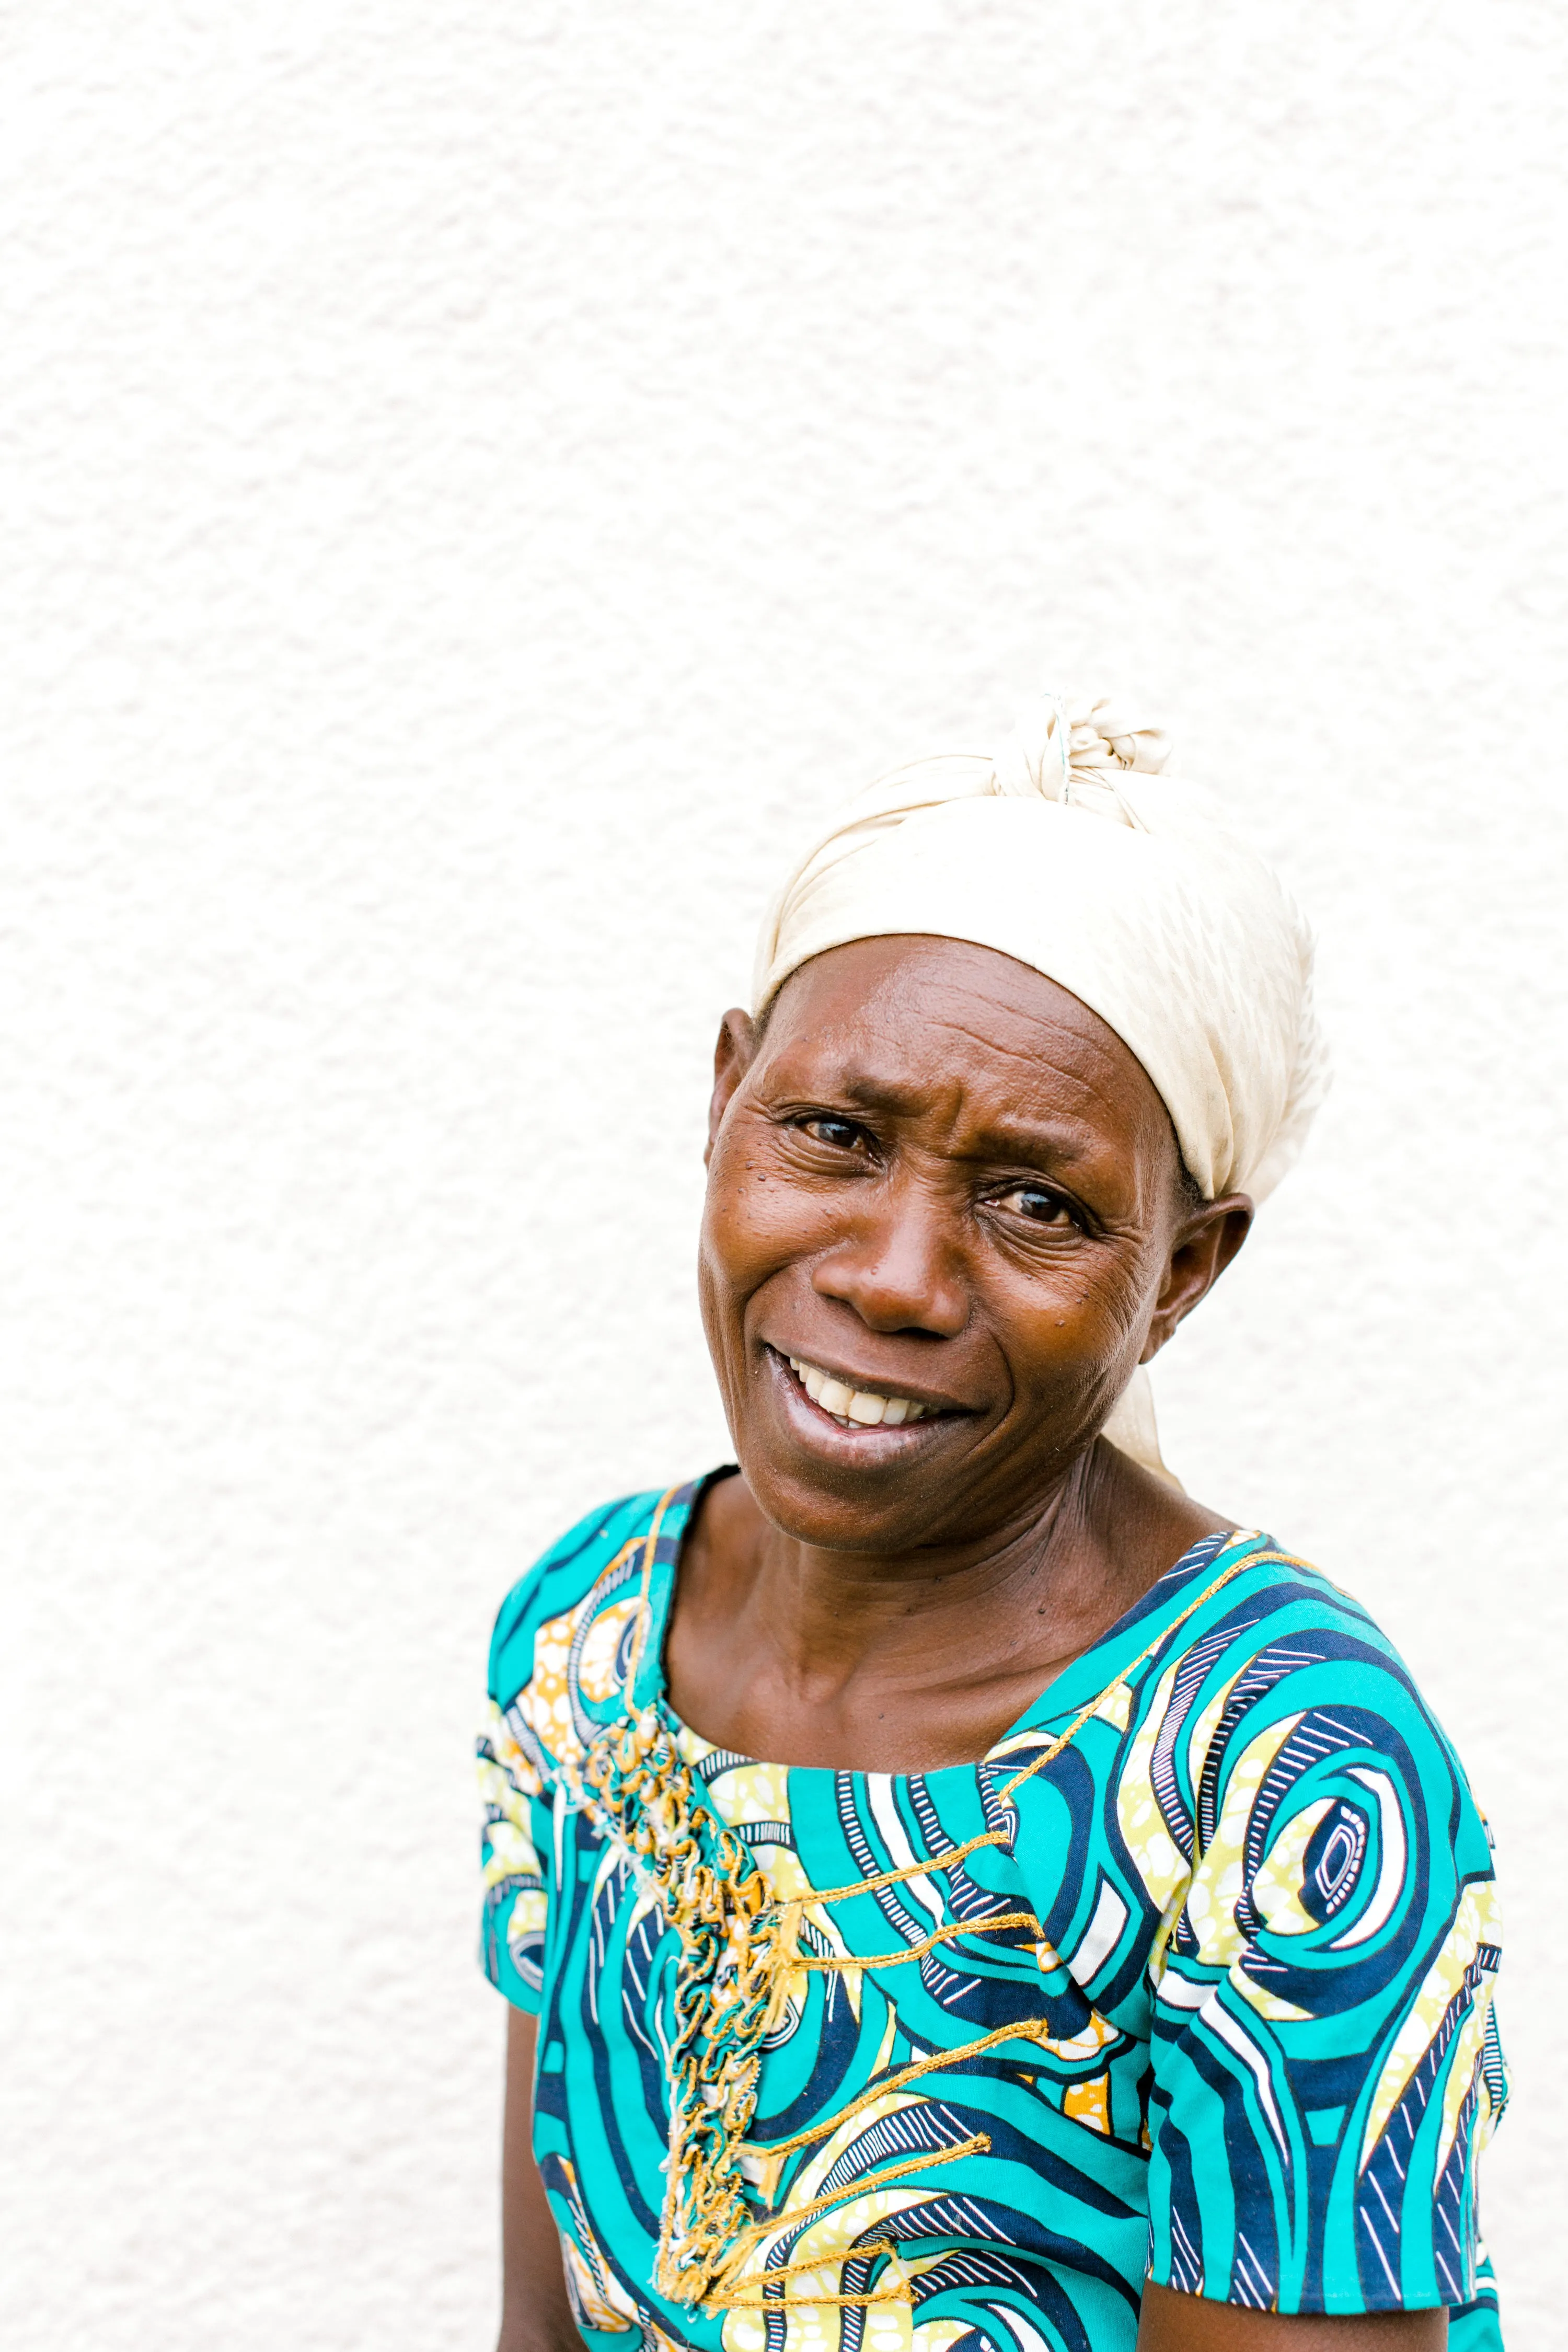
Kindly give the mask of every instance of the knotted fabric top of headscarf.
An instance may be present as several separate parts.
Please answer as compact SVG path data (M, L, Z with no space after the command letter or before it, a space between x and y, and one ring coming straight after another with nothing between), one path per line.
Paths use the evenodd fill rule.
M1039 971L1079 998L1130 1046L1166 1104L1185 1165L1206 1199L1238 1191L1263 1199L1297 1157L1326 1086L1326 1059L1311 1002L1312 939L1299 911L1264 859L1227 827L1207 793L1166 774L1167 738L1118 700L1047 693L1030 705L999 751L924 758L879 779L819 835L789 875L762 926L752 1008L760 1014L792 971L817 954L862 938L929 933L988 946ZM1108 1435L1158 1466L1151 1400L1142 1382L1124 1399Z

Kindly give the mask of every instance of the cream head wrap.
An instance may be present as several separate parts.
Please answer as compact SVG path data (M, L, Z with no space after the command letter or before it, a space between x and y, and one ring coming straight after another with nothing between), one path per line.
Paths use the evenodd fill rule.
M1030 706L999 751L927 757L881 777L849 804L799 860L770 908L758 941L752 1009L760 1015L793 971L826 950L868 937L928 933L990 947L1039 971L1079 998L1130 1046L1165 1102L1185 1165L1207 1200L1237 1191L1261 1201L1296 1159L1326 1087L1326 1058L1310 1002L1311 934L1262 857L1226 827L1212 800L1196 786L1166 776L1166 737L1106 698L1044 695ZM1137 1457L1161 1468L1147 1381L1138 1377L1117 1407L1105 1433Z

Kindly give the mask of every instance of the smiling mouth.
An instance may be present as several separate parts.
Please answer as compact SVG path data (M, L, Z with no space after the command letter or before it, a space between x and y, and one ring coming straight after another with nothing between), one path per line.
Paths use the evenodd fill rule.
M943 1408L906 1397L848 1385L840 1376L793 1356L784 1359L799 1385L816 1406L845 1429L889 1428L939 1417Z

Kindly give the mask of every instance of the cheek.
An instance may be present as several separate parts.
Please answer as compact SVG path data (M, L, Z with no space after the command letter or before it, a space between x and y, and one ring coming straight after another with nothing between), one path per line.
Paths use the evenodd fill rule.
M1138 1264L1107 1260L1104 1251L1065 1253L1058 1264L1039 1269L1027 1282L1008 1282L997 1313L1008 1330L1016 1370L1026 1383L1053 1389L1076 1375L1096 1377L1117 1363L1129 1346L1142 1347L1153 1298Z
M823 1206L810 1192L783 1175L760 1139L742 1135L722 1139L710 1162L703 1221L703 1256L710 1279L747 1295L773 1273L826 1240Z

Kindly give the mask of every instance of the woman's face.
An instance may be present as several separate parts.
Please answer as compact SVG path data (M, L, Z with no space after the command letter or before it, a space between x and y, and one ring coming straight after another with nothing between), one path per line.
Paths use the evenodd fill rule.
M1251 1212L1244 1199L1198 1206L1188 1195L1165 1108L1135 1056L1099 1018L1058 984L998 952L939 938L863 940L815 958L784 986L759 1039L744 1013L728 1015L719 1042L700 1265L703 1317L740 1463L765 1516L803 1542L872 1554L982 1538L1026 1524L1096 1433L1137 1364L1155 1352L1241 1244Z

